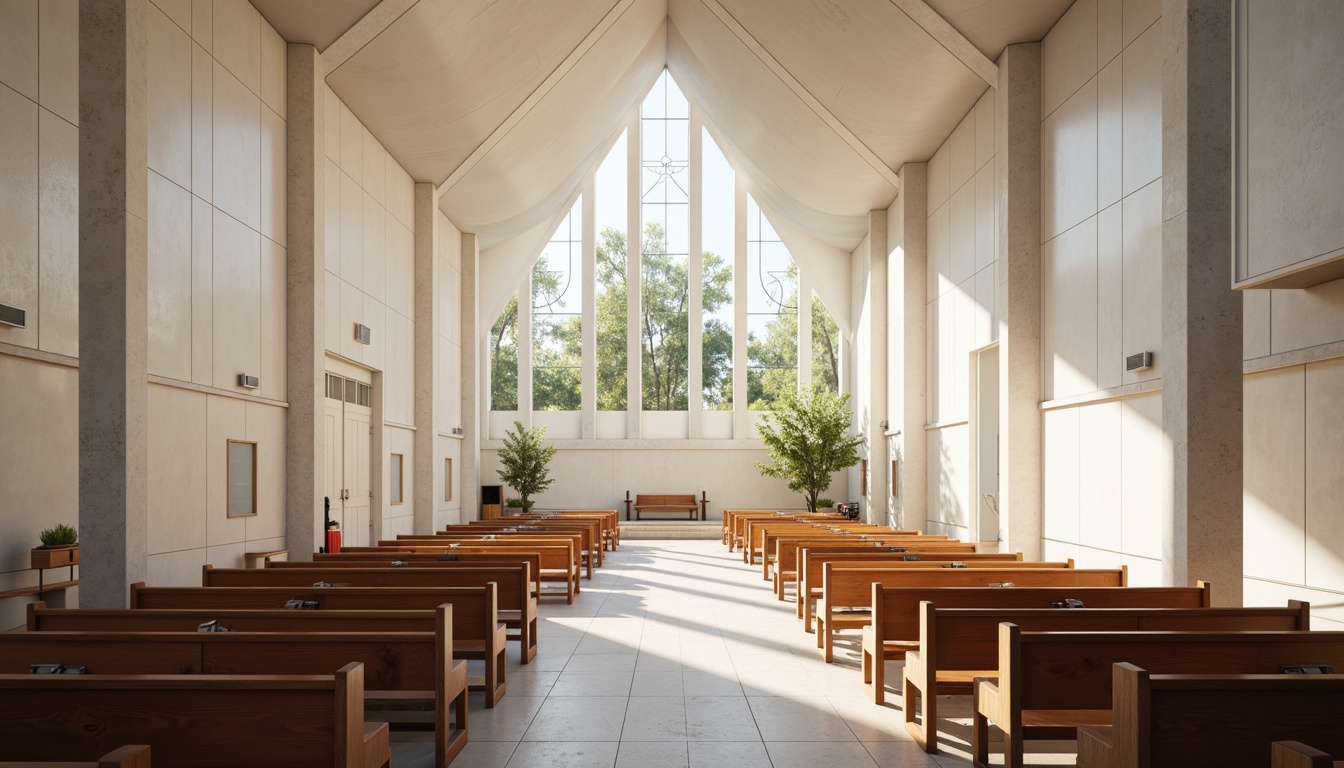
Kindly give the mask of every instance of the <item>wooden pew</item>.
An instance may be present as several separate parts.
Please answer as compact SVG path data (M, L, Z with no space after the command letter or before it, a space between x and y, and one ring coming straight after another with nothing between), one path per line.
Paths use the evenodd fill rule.
M0 761L0 768L151 768L150 747L146 745L131 745L116 749L91 762L44 762L26 761L21 763L4 761Z
M1090 608L1171 608L1175 609L1208 608L1211 604L1211 587L1203 581L1195 587L1127 587L1019 587L1010 589L965 587L888 587L880 582L874 582L871 599L873 620L863 628L864 665L871 665L874 680L882 673L875 662L876 648L882 648L884 657L900 659L907 650L919 649L921 622L921 603L932 602L942 608L1048 608L1052 602L1073 598L1082 601ZM865 680L870 679L865 669Z
M308 601L319 606L315 611L297 610L284 612L297 615L331 611L418 610L434 609L445 603L452 604L455 619L452 624L453 653L460 658L485 660L485 704L491 709L506 692L506 649L507 629L498 616L498 585L493 582L480 587L347 587L325 588L277 586L253 587L147 587L142 583L131 584L130 603L132 609L247 610L278 610L291 600Z
M454 544L463 545L470 543L474 546L516 546L521 544L562 545L570 547L574 568L586 571L585 577L591 581L593 569L593 559L585 557L585 531L548 531L526 530L515 527L479 528L467 531L442 531L434 535L400 535L394 540L379 540L378 546L448 547Z
M745 549L747 541L747 523L757 520L770 520L781 522L805 523L816 526L844 526L857 524L842 515L823 513L815 514L804 511L779 511L759 510L757 511L740 511L732 515L729 538L730 552L738 548Z
M860 629L871 622L873 584L880 583L896 587L987 587L997 583L1011 583L1025 587L1048 586L1126 587L1127 571L1124 567L1113 569L1078 569L1062 567L1024 568L900 568L891 564L886 567L845 567L829 562L823 565L822 595L818 602L816 618L817 645L826 663L833 661L834 632L843 629Z
M314 552L311 561L271 561L266 567L311 567L313 563L324 564L329 561L350 560L363 560L369 562L380 562L389 568L392 561L437 560L441 554L454 554L458 556L452 561L462 565L489 565L527 562L531 573L533 590L539 594L541 587L541 559L539 553L524 554L492 552L488 550L449 548L418 551L415 547L373 546L365 547L359 546L343 547L338 553Z
M94 674L187 674L232 675L328 674L353 661L364 664L366 713L423 710L433 714L437 768L445 768L467 743L467 674L465 661L454 662L452 654L452 606L444 605L436 608L434 632L241 632L46 631L0 633L0 674L24 673L32 663L55 663L84 666Z
M576 545L580 566L585 569L587 577L591 580L593 568L604 565L604 557L600 521L595 519L561 520L519 516L509 518L472 521L466 524L448 527L436 532L436 536L469 536L506 534L515 535L524 534L540 536L565 536L576 534L580 537Z
M1271 768L1337 768L1344 765L1344 761L1334 761L1329 754L1297 741L1276 741L1271 746Z
M824 541L847 542L862 544L866 543L874 547L883 542L892 541L894 546L905 541L947 541L946 537L941 535L927 536L916 530L885 530L880 533L835 533L811 531L798 532L784 531L774 527L762 528L761 537L763 580L771 581L772 567L778 562L779 542L804 538Z
M694 494L637 494L633 506L636 520L640 520L643 513L671 513L682 514L689 513L689 520L703 519L699 503Z
M1271 742L1287 740L1311 742L1337 754L1344 753L1344 675L1218 674L1152 674L1135 664L1121 662L1110 669L1113 693L1107 703L1114 715L1114 727L1082 727L1078 733L1078 765L1082 768L1265 768L1291 757L1291 751L1273 751ZM1287 766L1331 766L1325 754L1314 749Z
M508 638L520 642L520 661L527 665L536 654L538 643L537 600L532 596L530 570L527 565L457 566L452 562L436 563L434 567L411 568L375 567L360 568L326 567L313 562L309 568L219 569L207 564L203 568L202 587L226 586L235 587L263 586L300 587L323 583L345 587L477 587L492 583L497 585L497 616L508 628L518 630Z
M776 542L776 565L773 576L773 585L778 601L785 601L787 596L787 585L792 584L797 588L801 581L798 570L804 549L827 554L853 553L857 554L870 553L874 550L890 546L906 546L906 554L917 555L919 560L934 562L1022 562L1022 553L986 553L961 551L963 547L940 547L915 544L912 552L910 544L893 542L888 545L885 539L880 537L870 537L870 541L849 543L846 539L827 538L821 539L797 539L782 537ZM881 543L882 547L871 546L875 541Z
M585 517L598 516L602 521L603 542L606 549L613 551L619 547L620 539L619 512L613 508L609 510L556 510L545 513L543 517L550 516L566 518L571 517Z
M391 764L387 723L365 723L363 666L353 662L328 675L0 675L0 740L7 758L30 761L74 760L114 748L128 741L151 743L155 768L331 768L378 768Z
M957 555L953 562L972 562L961 557L974 554L975 544L952 541L934 541L930 542L904 542L896 546L860 547L856 550L849 547L804 548L799 555L799 565L795 579L796 615L804 624L804 630L811 633L816 601L820 598L822 590L822 573L826 562L854 564L866 561L903 562L924 562L925 555ZM940 567L949 561L942 558L930 557L930 567ZM1008 561L989 561L1007 565L1022 562L1015 559Z
M937 750L937 696L971 694L971 681L977 677L994 677L997 673L999 623L1010 622L1029 632L1064 631L1187 631L1210 632L1239 631L1304 631L1310 629L1310 605L1292 600L1285 608L1202 608L1180 609L1154 608L941 608L930 602L921 603L918 648L905 652L902 704L906 729L929 753ZM882 624L877 593L882 585L874 585L874 623L864 630L863 671L875 703L883 703L883 665L875 663L872 627ZM916 722L916 701L923 725Z
M784 522L764 518L760 519L748 519L744 521L745 534L743 552L743 561L749 565L755 565L758 557L765 558L764 538L767 532L772 531L779 533L824 534L828 532L845 535L855 536L898 533L893 529L883 526L846 521L842 523L823 525L817 522Z
M737 548L741 533L735 529L736 521L751 516L771 516L782 517L785 513L779 510L743 509L724 509L722 519L722 543L728 546L730 554Z
M978 677L974 682L973 759L977 768L988 764L988 721L1004 732L1005 766L1021 766L1024 741L1028 738L1073 738L1072 728L1111 725L1112 681L1111 664L1124 661L1159 674L1277 674L1283 665L1324 664L1344 670L1344 632L1023 632L1013 623L1000 624L998 681ZM1267 756L1270 738L1261 747Z

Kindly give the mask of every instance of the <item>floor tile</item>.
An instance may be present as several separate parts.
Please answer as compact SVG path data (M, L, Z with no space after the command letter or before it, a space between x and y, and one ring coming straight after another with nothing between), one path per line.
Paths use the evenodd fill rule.
M612 768L615 764L619 743L613 742L566 743L556 742L524 742L520 744L508 763L506 768Z
M771 768L771 763L764 744L758 741L750 742L693 742L689 743L690 768Z
M628 697L610 697L560 696L553 694L545 700L523 737L524 742L547 741L583 742L592 741L619 741Z
M688 768L689 762L687 743L683 741L671 742L633 742L623 740L620 745L615 768Z
M842 743L808 742L775 742L767 741L765 745L773 768L815 768L819 766L844 766L844 768L878 768L877 764L862 744L856 742Z

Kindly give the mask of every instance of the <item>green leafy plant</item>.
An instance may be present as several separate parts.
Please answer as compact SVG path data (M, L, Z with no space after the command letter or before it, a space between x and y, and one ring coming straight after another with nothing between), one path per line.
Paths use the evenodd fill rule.
M815 501L817 510L828 509L835 507L835 502L831 499L827 498L820 498Z
M73 546L77 543L78 533L73 527L62 524L50 529L44 530L38 535L41 542L41 548L52 548Z
M508 508L524 508L524 504L522 499L510 498L505 501L505 506Z
M849 394L841 395L819 387L809 393L785 392L775 406L775 410L764 415L758 426L759 436L771 460L769 464L755 463L763 475L786 480L790 489L804 494L809 512L816 512L819 495L829 487L834 472L856 465L859 460L857 450L865 441L850 431L852 414L848 406Z
M558 449L553 446L546 446L541 443L545 432L545 427L526 429L520 421L514 421L514 430L508 430L499 453L503 468L497 471L501 480L519 494L522 508L531 509L530 497L545 491L555 482L549 475L549 463Z

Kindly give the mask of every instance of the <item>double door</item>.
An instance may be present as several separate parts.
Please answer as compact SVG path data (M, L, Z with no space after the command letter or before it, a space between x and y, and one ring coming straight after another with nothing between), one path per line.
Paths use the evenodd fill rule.
M370 476L371 472L370 445L371 438L372 392L370 385L352 378L328 372L326 380L325 441L326 456L324 485L326 497L330 500L330 517L341 525L344 546L368 546L372 540Z

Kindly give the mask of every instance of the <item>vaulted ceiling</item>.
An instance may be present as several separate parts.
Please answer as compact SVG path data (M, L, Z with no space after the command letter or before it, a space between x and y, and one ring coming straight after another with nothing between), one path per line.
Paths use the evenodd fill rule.
M251 0L287 41L312 43L322 51L328 83L415 180L440 184L440 208L461 230L479 234L483 249L517 250L518 238L532 238L567 207L583 177L597 162L665 65L702 110L717 139L762 205L797 229L842 252L852 250L866 233L867 211L887 207L898 193L895 172L904 162L927 160L994 79L994 60L1008 43L1039 40L1073 0L381 0Z

